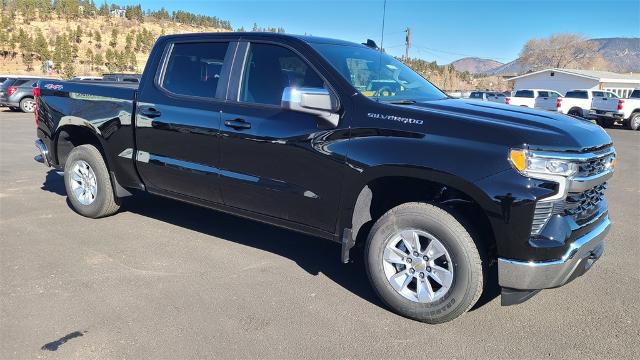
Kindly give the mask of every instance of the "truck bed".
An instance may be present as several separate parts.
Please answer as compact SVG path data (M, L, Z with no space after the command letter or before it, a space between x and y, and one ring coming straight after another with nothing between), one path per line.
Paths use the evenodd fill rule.
M130 84L119 82L73 81L51 80L42 80L37 83L41 94L36 100L38 109L36 113L38 137L43 141L49 151L49 159L53 167L63 168L68 150L72 145L65 139L70 137L69 131L77 132L82 131L87 132L86 136L92 136L99 141L111 173L118 174L118 181L124 185L137 187L140 182L136 174L131 154L134 147L134 134L133 125L135 110L135 101L138 84Z

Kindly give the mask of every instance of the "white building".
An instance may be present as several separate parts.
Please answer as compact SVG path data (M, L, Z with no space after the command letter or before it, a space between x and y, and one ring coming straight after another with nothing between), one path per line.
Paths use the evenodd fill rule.
M551 68L514 77L507 80L514 81L514 90L523 89L543 89L554 90L562 94L573 89L595 89L612 91L622 98L626 98L633 90L640 87L640 74L621 74L604 71L599 71Z

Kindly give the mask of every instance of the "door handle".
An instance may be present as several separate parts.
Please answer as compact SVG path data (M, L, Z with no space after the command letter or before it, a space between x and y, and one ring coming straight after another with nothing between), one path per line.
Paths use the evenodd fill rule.
M228 120L224 122L225 126L233 128L237 130L242 129L250 129L252 125L248 122L242 119L236 119L234 120Z
M154 108L145 108L140 111L140 114L146 117L151 118L155 118L161 116L161 112L157 110Z

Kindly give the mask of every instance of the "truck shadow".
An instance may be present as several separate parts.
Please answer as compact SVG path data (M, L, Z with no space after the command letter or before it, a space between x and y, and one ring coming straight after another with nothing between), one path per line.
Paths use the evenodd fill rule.
M145 193L136 193L133 198L126 198L119 212L130 212L215 237L272 253L292 260L309 274L315 276L323 274L344 288L365 300L378 306L385 307L375 294L369 283L365 271L362 244L358 244L351 251L351 262L343 265L340 259L340 244L221 212ZM50 170L41 189L65 196L63 177ZM477 309L496 297L496 289L489 287L473 310Z

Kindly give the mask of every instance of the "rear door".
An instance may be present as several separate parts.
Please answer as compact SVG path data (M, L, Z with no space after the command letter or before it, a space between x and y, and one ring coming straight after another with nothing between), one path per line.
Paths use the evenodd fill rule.
M155 86L145 86L138 99L136 115L136 129L137 151L135 155L140 175L149 189L170 192L215 202L221 202L219 190L220 128L220 115L223 108L228 76L237 43L226 41L181 41L167 43L163 56L163 60L154 79L148 78L147 82L153 81Z
M264 42L243 43L237 52L244 54L244 62L235 62L232 78L240 80L222 114L221 164L222 168L221 187L225 204L237 208L292 221L330 232L334 232L344 165L344 156L333 147L341 145L340 139L333 138L341 132L336 129L325 130L321 127L317 116L283 109L280 105L284 87L297 87L328 88L323 77L309 61L292 48L279 44Z

